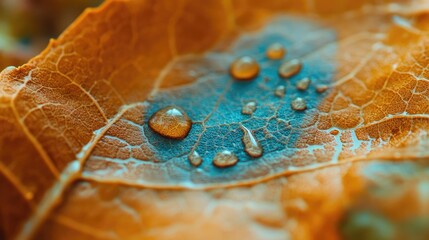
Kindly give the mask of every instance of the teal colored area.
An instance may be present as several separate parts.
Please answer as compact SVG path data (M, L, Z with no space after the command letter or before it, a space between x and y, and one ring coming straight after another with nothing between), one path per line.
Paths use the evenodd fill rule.
M192 84L176 88L163 90L151 99L145 116L146 120L159 109L169 105L176 105L182 107L194 122L193 126L187 138L181 141L164 138L150 130L145 123L144 134L156 151L158 161L175 165L175 169L164 172L169 180L175 175L183 177L181 173L192 172L190 182L197 183L201 181L219 183L263 176L268 173L281 172L292 164L287 160L297 151L295 143L303 134L302 124L316 113L316 108L328 93L318 94L315 89L317 84L329 84L335 75L336 33L315 23L297 18L280 18L267 25L261 32L242 36L228 51L207 53L205 60L223 64L223 70L209 68L204 70L205 74ZM278 77L278 68L282 61L266 59L265 49L274 41L283 44L287 50L285 61L297 58L303 62L303 67L299 74L287 80ZM240 82L232 79L228 71L229 65L236 57L246 55L253 57L260 63L261 70L259 76L252 81ZM264 155L256 160L245 154L241 138L243 133L238 124L242 124L253 132L264 149ZM212 160L216 153L225 150L233 151L240 159L236 166L224 169L213 166ZM203 157L203 164L197 169L188 162L187 156L193 148ZM290 106L292 100L297 97L302 97L307 101L308 111L293 111ZM241 114L242 106L249 101L256 101L257 109L252 116ZM313 82L307 91L296 90L296 81L308 76ZM274 95L274 89L280 85L286 85L286 94L283 99Z

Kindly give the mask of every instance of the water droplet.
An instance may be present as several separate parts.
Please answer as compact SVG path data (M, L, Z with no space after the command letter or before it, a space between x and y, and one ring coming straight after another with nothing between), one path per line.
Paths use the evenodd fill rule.
M237 59L232 63L230 68L230 72L233 77L238 80L250 80L257 76L259 72L259 65L255 59L251 57L247 56L244 56Z
M250 115L254 113L255 110L256 112L256 102L252 101L251 101L247 103L242 107L242 113L248 115Z
M183 109L173 106L169 106L159 110L152 115L149 120L149 127L155 132L162 136L174 139L181 139L185 138L188 134L192 126L192 122Z
M278 97L283 98L285 95L285 86L281 85L279 86L275 89L274 94Z
M302 111L306 109L307 109L307 105L305 100L299 97L297 98L296 98L291 102L291 106L293 110Z
M224 168L225 167L229 167L235 165L238 161L238 159L236 155L231 152L227 150L224 150L224 151L217 153L213 160L213 164L218 167Z
M247 154L252 157L255 158L257 158L261 156L263 152L263 150L259 142L250 130L244 126L240 124L240 128L242 129L243 133L242 141L244 145L244 148Z
M293 76L297 74L301 69L302 65L301 61L297 59L295 59L282 63L278 70L279 75L284 78L288 78Z
M281 59L285 56L286 52L286 50L282 44L278 43L273 43L267 48L266 52L266 56L270 59L277 60L277 59Z
M194 149L188 156L188 159L191 164L196 167L198 166L202 163L202 159L198 152L197 153Z
M328 88L328 86L326 85L318 85L317 87L316 85L316 90L318 93L322 93L326 91Z
M311 80L308 78L304 78L300 80L299 80L296 85L296 87L297 89L302 91L307 90L310 84Z

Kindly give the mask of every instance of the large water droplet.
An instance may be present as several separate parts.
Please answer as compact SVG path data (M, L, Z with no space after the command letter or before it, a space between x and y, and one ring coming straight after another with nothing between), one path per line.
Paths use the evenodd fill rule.
M216 154L213 160L213 164L218 167L224 168L225 167L229 167L235 165L238 161L238 160L237 156L233 153L227 150L225 150Z
M278 70L279 75L284 78L288 78L293 76L297 74L301 69L302 65L301 61L297 59L295 59L282 63Z
M306 109L307 109L307 105L305 100L299 97L297 98L296 98L291 102L291 106L293 110L302 111Z
M149 120L149 127L155 132L165 137L176 139L181 139L185 138L188 134L192 126L192 122L183 109L175 106L169 106L159 110L152 115Z
M280 97L278 98L283 98L285 96L285 92L286 90L285 86L281 85L277 87L274 92L275 96Z
M250 115L254 113L255 110L256 112L256 102L252 101L251 101L247 103L242 107L242 113L248 115Z
M286 52L286 50L282 44L278 43L273 43L267 48L266 52L266 56L270 59L274 60L281 59L285 56Z
M237 59L232 63L230 68L230 72L233 77L238 80L250 80L257 76L259 72L259 65L256 60L251 57L247 56L244 56Z
M196 167L198 166L202 163L202 159L198 152L197 153L194 149L188 156L188 159L191 164Z
M302 91L307 90L310 84L311 80L308 78L304 78L300 80L299 80L296 85L296 87L297 89Z
M243 133L242 141L244 145L244 148L247 154L252 157L256 158L262 156L263 150L259 142L250 130L244 126L240 124L240 128L242 129Z

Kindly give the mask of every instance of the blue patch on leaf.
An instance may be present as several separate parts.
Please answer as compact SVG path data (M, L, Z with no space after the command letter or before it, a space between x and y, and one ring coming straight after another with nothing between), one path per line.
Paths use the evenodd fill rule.
M147 120L154 112L168 105L176 105L184 109L194 123L189 135L183 140L167 139L155 133L144 124L144 133L150 143L156 150L156 161L176 165L176 170L169 169L165 171L166 178L171 179L182 174L188 175L191 182L198 183L223 182L255 178L285 170L291 164L288 160L288 156L292 156L296 150L295 142L303 135L301 127L305 119L315 114L317 107L325 95L316 92L315 87L319 84L329 84L335 73L336 36L334 31L318 26L311 22L295 18L281 18L269 24L260 32L242 36L229 51L207 53L203 58L212 61L223 61L224 71L206 69L207 74L200 77L192 84L159 91L151 100L145 114ZM260 63L261 71L257 78L244 82L235 81L229 74L228 64L238 57L244 55L254 57ZM245 154L242 138L243 134L239 124L243 125L252 131L264 149L263 157L255 159ZM278 68L281 62L297 58L303 62L303 66L298 75L286 80L278 76ZM238 165L220 170L211 163L213 158L219 151L228 150L235 153L239 160ZM269 60L265 55L266 48L273 42L282 43L288 51L284 60ZM292 100L297 97L304 98L307 102L308 109L302 112L292 110L290 105ZM196 168L189 163L187 156L194 148L203 158L202 166ZM242 106L249 101L256 101L257 109L253 115L245 115L241 113ZM312 82L307 91L296 90L295 84L304 77L309 77ZM274 95L274 89L280 85L286 86L286 94L283 99ZM180 177L179 182L187 177Z

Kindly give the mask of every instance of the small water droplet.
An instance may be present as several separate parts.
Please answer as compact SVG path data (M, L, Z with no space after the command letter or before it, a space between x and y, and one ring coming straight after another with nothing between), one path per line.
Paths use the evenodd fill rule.
M213 164L216 166L221 168L228 167L235 165L238 161L238 160L237 156L233 153L227 150L224 150L224 151L217 153L213 160Z
M181 139L185 138L188 134L192 126L192 122L183 109L175 106L169 106L159 110L152 115L149 120L149 127L155 132L162 136L174 139Z
M256 110L257 106L256 108L256 102L252 101L251 101L247 103L242 107L242 113L248 115L249 115L253 114Z
M275 96L282 98L285 96L285 86L281 85L277 87L274 92Z
M246 153L250 156L254 158L258 158L258 157L262 156L263 150L259 142L250 130L244 126L240 124L240 126L243 132L242 142L243 142Z
M279 75L284 78L288 78L293 76L297 74L301 69L302 65L301 61L297 59L295 59L282 63L278 70Z
M326 85L318 85L317 87L316 85L316 90L318 93L322 93L326 91L328 88L328 86Z
M297 98L296 98L291 102L291 106L293 110L299 111L303 111L303 110L307 109L307 105L305 100L299 97Z
M257 76L259 72L259 65L255 59L251 57L247 56L244 56L237 59L232 63L230 68L230 72L233 77L238 80L250 80Z
M300 80L299 80L296 85L296 87L297 89L302 91L307 90L310 84L311 80L308 78L304 78Z
M196 167L198 166L202 163L202 159L198 152L197 153L194 149L188 156L188 159L191 164Z
M281 59L285 56L286 52L286 50L282 44L278 43L273 43L267 48L266 52L266 56L270 59L274 60Z

